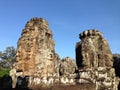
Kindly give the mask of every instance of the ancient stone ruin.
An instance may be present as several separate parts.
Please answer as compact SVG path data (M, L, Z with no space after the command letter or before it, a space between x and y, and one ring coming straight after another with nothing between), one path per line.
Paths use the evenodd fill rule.
M54 47L55 43L52 37L53 36L51 31L48 26L48 22L45 20L41 18L32 18L31 20L27 22L24 29L22 31L21 37L19 38L18 43L16 58L17 62L13 65L13 67L10 72L10 76L12 77L13 84L13 88L21 86L19 84L19 79L27 81L28 85L28 87L32 88L33 87L48 87L58 85L80 85L80 86L84 85L84 89L85 90L117 90L118 80L115 76L115 72L113 68L113 57L106 39L104 39L102 33L97 30L89 30L85 31L80 34L79 33L79 38L82 40L76 44L76 64L73 59L69 57L64 58L60 60L59 56L55 51ZM86 85L94 87L93 88L85 89Z
M108 44L106 39L103 38L102 33L97 30L87 30L89 31L85 31L79 35L79 37L81 40L81 42L78 42L76 46L76 58L78 66L79 67L83 67L81 66L86 67L112 67L113 63L113 57Z
M33 18L29 21L28 21L23 30L21 36L18 41L18 44L16 58L17 62L14 65L13 69L11 71L11 75L15 80L15 77L20 76L25 76L38 77L42 78L51 76L58 77L59 75L59 57L57 53L56 55L54 48L55 44L53 39L52 37L52 33L48 26L48 22L45 20L41 18Z
M69 57L65 57L67 58L63 58L60 63L60 68L59 66L60 70L60 76L65 76L69 77L70 75L75 74L76 70L77 70L77 66L74 59L73 59Z
M91 82L96 84L96 90L117 90L118 81L116 77L115 76L115 72L113 66L113 57L108 44L107 40L103 38L103 37L102 33L97 30L93 29L94 30L90 30L84 31L85 32L79 34L79 38L82 40L76 44L76 59L77 65L79 69L80 73L80 78L84 80L86 82Z
M23 72L23 75L36 76L42 77L45 76L52 75L56 75L57 77L58 73L57 69L58 67L58 60L59 58L55 52L54 47L55 44L53 39L52 37L52 33L49 28L48 26L48 22L45 20L41 18L34 18L27 22L27 23L24 29L23 29L21 37L18 42L18 46L16 58L17 60L17 70Z

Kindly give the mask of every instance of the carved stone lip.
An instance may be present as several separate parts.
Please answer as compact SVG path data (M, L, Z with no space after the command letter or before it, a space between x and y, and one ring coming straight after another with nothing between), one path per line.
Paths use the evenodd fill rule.
M15 72L23 72L23 70L19 69Z

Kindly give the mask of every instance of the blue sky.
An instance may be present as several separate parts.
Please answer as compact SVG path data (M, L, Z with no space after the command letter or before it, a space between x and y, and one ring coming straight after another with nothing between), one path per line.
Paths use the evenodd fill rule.
M78 37L78 34L85 30L92 29L94 28L99 30L103 33L105 38L107 39L111 49L112 53L120 53L120 0L0 0L0 51L6 50L4 49L9 46L13 46L17 47L17 43L18 39L21 35L22 30L24 27L27 21L31 19L33 17L38 17L46 19L49 23L49 26L53 33L53 37L56 43L55 48L56 52L60 55L61 58L68 56L75 58L75 44L80 41Z

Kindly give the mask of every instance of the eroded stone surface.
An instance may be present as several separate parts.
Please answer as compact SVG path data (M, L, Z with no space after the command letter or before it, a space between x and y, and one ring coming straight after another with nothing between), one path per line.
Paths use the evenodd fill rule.
M97 30L92 29L94 30L89 30L82 32L84 33L79 34L80 39L81 37L81 42L78 42L76 46L76 59L78 67L112 67L113 65L113 57L108 44L107 40L103 38L102 33Z
M18 41L18 45L16 57L18 62L13 65L13 69L10 72L10 76L12 76L13 83L13 87L15 87L16 83L16 78L20 76L25 77L25 76L29 76L29 82L28 86L32 88L33 87L48 87L56 85L75 85L79 84L82 85L82 84L86 85L90 84L95 86L97 87L91 90L117 90L118 80L119 79L115 77L115 72L113 68L113 57L106 39L104 39L102 33L97 30L94 29L85 31L83 33L79 34L79 38L82 40L76 44L76 62L75 64L74 60L68 57L64 58L65 59L60 60L59 55L55 53L54 46L55 45L54 41L52 37L52 33L49 28L48 26L48 22L45 20L41 18L33 18L29 21L28 21L23 30L20 38Z
M89 30L85 31L84 32L79 34L79 38L81 39L81 42L78 42L76 45L76 62L78 67L79 67L80 78L81 80L82 78L81 83L91 83L89 82L96 84L96 90L117 90L117 86L119 81L117 77L116 79L115 72L113 66L113 56L110 50L107 40L103 38L103 37L102 33L97 30L91 29L93 30Z
M42 77L46 77L50 75L58 75L58 71L57 70L59 61L59 57L55 52L54 48L55 44L53 39L52 37L52 33L48 26L48 22L45 20L41 18L33 18L29 21L28 21L23 30L20 39L18 41L18 45L16 57L17 61L17 70L21 70L23 73L23 75L36 76Z
M63 76L69 76L71 74L75 74L76 70L77 70L77 66L74 59L73 59L69 57L65 57L67 58L63 58L60 63L60 75Z

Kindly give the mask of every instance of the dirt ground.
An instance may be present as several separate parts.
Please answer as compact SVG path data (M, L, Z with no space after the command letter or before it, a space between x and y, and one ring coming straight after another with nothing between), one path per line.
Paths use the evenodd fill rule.
M79 85L74 85L64 86L60 85L54 86L47 88L34 87L34 88L30 90L95 90L95 85L87 84L81 84Z

